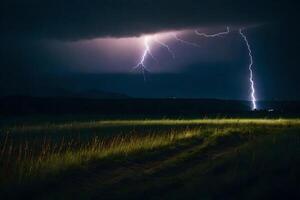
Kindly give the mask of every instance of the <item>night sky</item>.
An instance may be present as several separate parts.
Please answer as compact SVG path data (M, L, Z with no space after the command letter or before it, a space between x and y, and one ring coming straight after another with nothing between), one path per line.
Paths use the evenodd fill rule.
M5 0L0 3L1 42L0 51L0 96L17 95L54 96L95 90L120 93L133 97L154 98L176 97L181 98L212 98L249 100L250 93L248 64L249 60L246 46L238 32L238 28L243 28L251 46L254 60L253 66L256 94L258 100L300 100L299 55L299 16L296 1L280 0L212 0L208 1L200 0L169 1L165 0L44 0ZM145 82L142 74L132 68L138 64L144 50L144 36L150 36L152 40L155 35L169 46L174 53L175 58L163 47L153 40L149 43L154 59L148 56L145 61L148 71ZM216 38L207 38L196 36L194 30L210 34L225 31L227 25L232 29L229 35ZM196 43L199 47L187 45L175 40L173 33L186 41Z

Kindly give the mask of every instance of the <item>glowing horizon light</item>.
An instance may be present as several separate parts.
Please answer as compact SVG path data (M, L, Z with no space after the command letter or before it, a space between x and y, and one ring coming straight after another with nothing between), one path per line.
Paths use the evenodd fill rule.
M252 68L253 64L253 60L252 53L250 45L246 36L242 31L242 29L239 29L239 33L242 37L247 47L248 51L248 53L250 61L249 66L248 68L250 73L249 78L251 90L251 98L252 106L252 110L256 110L257 109L255 93L255 84L253 78L253 72Z

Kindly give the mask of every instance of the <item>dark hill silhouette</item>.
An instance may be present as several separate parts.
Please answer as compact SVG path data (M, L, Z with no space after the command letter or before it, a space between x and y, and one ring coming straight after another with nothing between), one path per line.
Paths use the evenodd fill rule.
M120 95L114 94L110 95L106 94L96 93L88 93L79 97L41 97L19 96L9 96L0 98L0 115L12 115L35 114L88 114L111 115L117 115L121 116L132 115L141 115L145 116L149 115L166 116L175 116L200 115L204 116L209 115L242 116L255 113L284 114L289 114L298 115L300 112L300 103L296 101L292 102L285 101L267 102L259 102L259 105L263 105L266 110L251 112L250 102L246 101L209 99L143 99L129 98L125 95Z
M2 114L82 114L139 114L175 115L196 114L201 113L232 113L245 112L249 110L248 102L242 101L208 99L140 99L126 98L122 99L118 98L103 98L99 99L93 98L86 98L56 97L39 97L17 96L11 96L9 97L4 97L0 99L0 109Z

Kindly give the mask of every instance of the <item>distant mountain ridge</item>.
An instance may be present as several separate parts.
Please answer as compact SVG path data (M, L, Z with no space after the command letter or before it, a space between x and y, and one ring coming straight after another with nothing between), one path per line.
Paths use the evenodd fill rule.
M292 102L258 102L259 105L264 105L266 109L253 112L251 110L251 102L247 101L211 99L146 99L130 98L125 95L121 95L113 93L104 93L96 91L85 94L57 97L41 97L19 96L9 96L0 98L0 115L11 115L34 114L82 114L117 115L126 116L130 115L157 116L174 116L178 117L182 116L206 116L210 115L225 116L253 116L253 114L268 114L281 116L286 114L290 114L300 116L300 102L296 101Z

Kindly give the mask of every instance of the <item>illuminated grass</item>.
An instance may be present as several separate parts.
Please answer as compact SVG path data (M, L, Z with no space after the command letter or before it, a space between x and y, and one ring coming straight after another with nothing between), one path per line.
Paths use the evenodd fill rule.
M77 122L61 123L55 124L47 123L40 125L24 125L11 127L7 127L4 131L11 132L19 132L42 131L65 130L72 130L93 128L102 127L108 127L131 126L147 126L182 125L188 126L191 125L268 125L281 126L296 125L300 125L300 119L246 119L191 119L187 120L181 119L176 120L170 119L166 119L154 120L150 119L140 120L103 120L99 121Z
M173 144L181 140L189 139L197 136L201 133L197 130L187 130L183 132L172 132L161 135L147 135L142 137L134 136L118 136L106 141L99 138L95 138L87 144L80 144L75 150L72 145L77 145L71 141L61 142L59 145L53 146L46 141L43 142L43 147L38 154L33 153L35 150L30 148L27 141L17 147L14 147L10 144L3 144L1 152L2 152L2 163L4 164L4 168L10 168L9 173L14 176L11 178L20 180L21 182L24 178L40 176L49 173L56 173L57 171L66 169L70 167L86 163L91 160L96 160L103 159L114 156L124 156L143 151L147 151ZM2 171L4 177L6 172L2 170Z
M92 185L98 186L95 191L100 192L98 187L104 187L103 191L110 191L110 184L121 184L119 186L129 191L123 191L129 195L134 194L133 186L121 185L123 179L133 178L143 182L143 177L156 177L158 173L169 177L166 183L162 179L160 182L167 185L174 181L193 179L194 174L204 176L201 171L212 173L214 168L228 165L226 159L230 159L230 166L237 164L233 161L237 151L245 152L238 155L248 162L248 158L253 159L253 154L246 151L255 152L256 165L260 165L262 158L274 156L270 150L273 144L281 144L284 138L290 138L283 141L292 146L287 153L286 158L299 151L295 146L299 140L300 120L296 119L210 119L188 120L175 120L164 119L160 120L108 120L98 121L29 125L17 125L4 127L1 131L0 156L0 184L5 188L9 188L14 185L28 186L32 183L46 183L50 180L57 184L64 180L64 174L73 170L84 180L86 176L84 170L89 168L95 161L100 169L94 176L98 177ZM115 172L111 169L101 172L101 166L106 164L110 166L117 162L117 168L121 167ZM141 168L137 168L130 165L123 169L122 166L129 160L134 163L143 163ZM281 146L277 153L277 155L285 151ZM265 143L269 149L261 151ZM213 157L214 163L205 159ZM149 187L156 183L149 182ZM141 190L148 190L148 188L141 188ZM82 139L82 134L87 137ZM111 134L110 138L105 136ZM191 181L191 185L196 181ZM231 174L236 172L227 172ZM93 186L89 186L92 190Z

